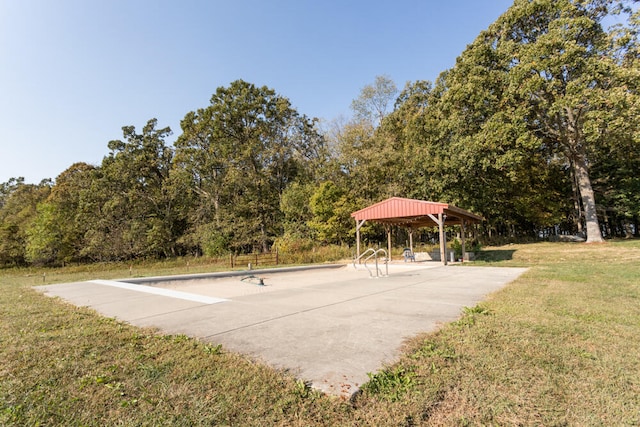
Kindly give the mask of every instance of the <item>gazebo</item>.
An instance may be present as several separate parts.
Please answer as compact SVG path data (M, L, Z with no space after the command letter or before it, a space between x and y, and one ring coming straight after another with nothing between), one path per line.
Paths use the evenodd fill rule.
M461 229L461 240L463 255L465 251L465 226L481 222L482 217L449 204L396 197L392 197L350 214L356 221L357 258L360 258L360 230L366 221L371 221L384 224L386 228L388 237L388 253L391 257L391 226L396 225L405 227L409 229L410 249L413 254L413 230L424 227L439 227L440 257L444 265L447 265L446 248L446 236L443 228L448 225L459 225Z

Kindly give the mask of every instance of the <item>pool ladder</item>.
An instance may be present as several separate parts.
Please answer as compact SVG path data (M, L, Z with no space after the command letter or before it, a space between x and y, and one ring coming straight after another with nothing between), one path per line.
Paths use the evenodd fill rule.
M358 257L354 259L353 263L354 269L357 268L355 263L361 263L361 260L364 258L363 264L369 273L370 277L376 277L376 278L388 276L388 252L384 249L377 249L369 248L363 253ZM385 255L381 258L384 262L385 267L385 271L383 273L380 269L379 262L379 254ZM375 276L374 276L373 272L367 263L373 257L375 261Z

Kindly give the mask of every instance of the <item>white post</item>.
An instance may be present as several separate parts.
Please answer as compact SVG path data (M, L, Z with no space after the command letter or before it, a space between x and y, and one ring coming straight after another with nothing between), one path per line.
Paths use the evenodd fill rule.
M411 228L409 228L409 247L412 255L413 253L414 255L413 244L413 229Z
M462 258L463 262L464 260L466 249L465 237L466 233L465 224L465 220L461 218L461 238Z
M362 227L366 220L358 221L356 218L356 260L357 258L360 263L359 258L361 253L360 250L360 228Z
M441 260L443 265L447 266L446 247L446 235L444 231L444 222L445 218L443 214L439 212L438 216L439 234L440 242L440 246Z

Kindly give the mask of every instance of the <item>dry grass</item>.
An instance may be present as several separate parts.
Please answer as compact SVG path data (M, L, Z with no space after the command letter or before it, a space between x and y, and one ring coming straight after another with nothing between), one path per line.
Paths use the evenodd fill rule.
M493 249L488 254L494 265L516 266L532 266L531 270L520 279L476 308L468 311L460 320L441 329L438 333L415 338L408 345L406 355L399 365L413 371L415 386L405 392L402 400L391 404L397 412L401 406L408 424L443 425L639 425L640 419L640 343L637 339L640 329L640 242L635 241L594 246L563 244L516 245ZM372 405L370 400L379 400L380 413L390 404L383 398L365 395L363 407Z
M239 355L224 352L220 347L208 345L183 336L159 336L148 330L137 328L99 316L87 309L79 308L43 296L11 279L3 278L2 304L0 330L0 358L3 362L0 372L0 425L218 425L299 425L322 424L322 417L328 412L339 421L342 403L312 392L285 373L254 363Z
M287 374L183 336L158 336L151 331L135 328L43 296L29 288L42 281L42 271L8 270L0 273L0 425L347 425L640 425L640 280L640 240L596 245L548 243L490 248L475 265L530 266L529 272L481 305L467 309L459 321L443 326L437 333L419 336L407 343L403 359L374 376L352 403L316 393ZM94 267L77 267L47 272L47 283L96 278ZM138 276L182 272L181 267L138 265ZM100 266L101 278L128 276L128 266Z

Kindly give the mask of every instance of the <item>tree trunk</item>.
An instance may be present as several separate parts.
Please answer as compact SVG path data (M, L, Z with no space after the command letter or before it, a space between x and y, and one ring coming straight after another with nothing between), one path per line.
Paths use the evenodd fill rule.
M573 175L571 180L572 186L572 190L574 197L574 209L575 213L574 224L576 228L578 236L584 236L583 226L582 219L583 217L579 199L580 195L575 174L575 165L572 164L573 170Z
M583 156L577 155L574 162L574 170L577 181L585 216L587 238L586 243L600 243L604 241L601 232L597 216L595 200L593 190L591 184L586 162Z

